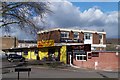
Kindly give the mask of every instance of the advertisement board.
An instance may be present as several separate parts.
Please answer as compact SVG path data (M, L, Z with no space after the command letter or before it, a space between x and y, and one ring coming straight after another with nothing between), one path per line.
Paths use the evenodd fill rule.
M54 40L41 40L43 41L38 41L37 44L38 49L39 48L43 47L47 47L54 46Z

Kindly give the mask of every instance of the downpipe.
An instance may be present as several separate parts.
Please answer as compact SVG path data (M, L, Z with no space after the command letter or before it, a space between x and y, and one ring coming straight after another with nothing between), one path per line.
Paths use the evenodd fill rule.
M70 66L76 68L80 68L80 67L73 65L71 61L72 60L72 56L70 54Z

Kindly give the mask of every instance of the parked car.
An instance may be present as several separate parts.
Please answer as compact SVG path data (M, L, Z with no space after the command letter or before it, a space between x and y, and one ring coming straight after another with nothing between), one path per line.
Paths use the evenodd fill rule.
M14 54L9 54L7 58L9 62L20 61L21 62L25 61L25 58L21 56L23 55Z

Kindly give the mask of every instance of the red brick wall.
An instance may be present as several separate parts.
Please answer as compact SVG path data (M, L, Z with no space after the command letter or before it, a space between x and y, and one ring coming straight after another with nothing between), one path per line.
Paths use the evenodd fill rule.
M95 69L95 62L97 61L98 62L98 66L96 68L99 70L117 70L118 68L118 55L116 55L116 52L100 52L99 55L99 57L91 57L93 58L86 60L88 61L76 61L74 58L73 64L80 67L84 68L88 68Z
M54 40L56 42L60 42L60 31L56 30L54 31L46 32L39 34L38 35L38 41L41 40Z
M99 34L95 33L93 33L93 44L100 44L99 38Z
M84 33L82 32L80 33L79 31L79 38L83 43L84 41Z
M58 43L60 42L60 31L59 30L55 30L55 31L46 32L39 34L38 35L38 40L50 40L51 39ZM93 44L99 44L100 43L99 38L99 34L95 33L93 33ZM84 33L83 32L79 32L79 39L82 41L80 42L84 42ZM74 32L70 31L69 34L69 39L74 39ZM106 36L104 33L103 38L104 41L103 41L105 45L106 41Z
M71 31L69 33L69 39L74 39L74 33L75 32Z
M55 43L59 43L60 41L60 31L56 30L55 31L51 31L49 36L50 38L48 39L51 39L55 41Z

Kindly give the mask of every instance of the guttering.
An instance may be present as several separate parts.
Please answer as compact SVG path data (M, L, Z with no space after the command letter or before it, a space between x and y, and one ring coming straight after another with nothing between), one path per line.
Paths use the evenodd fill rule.
M107 33L105 32L101 32L93 30L87 30L75 29L71 29L59 28L53 28L55 29L43 30L38 32L37 34L43 33L46 32L58 30L63 31L67 31L71 32L69 31L78 32L91 33L96 33L100 34L98 33L105 34Z

